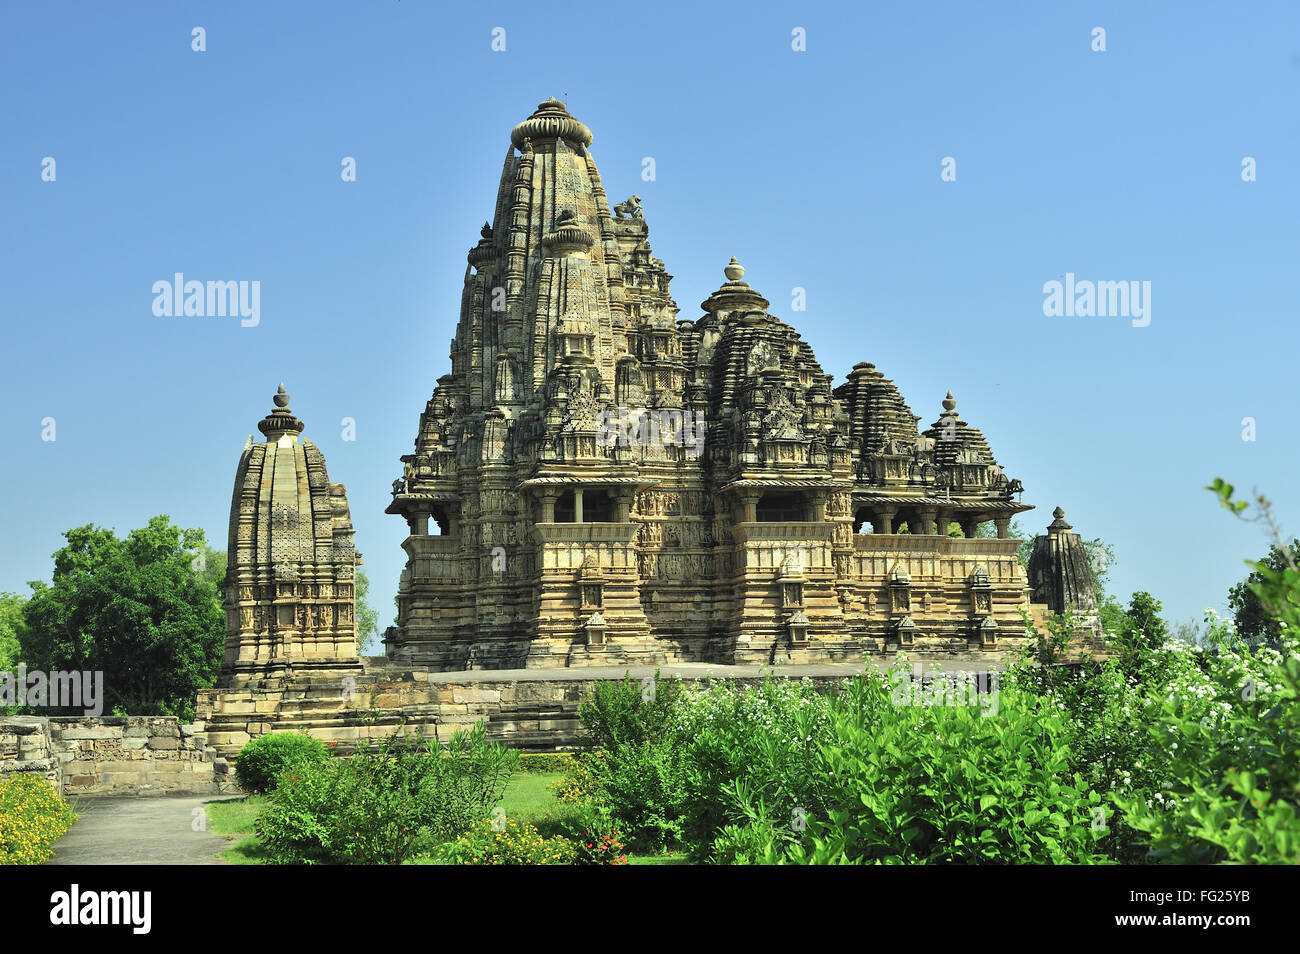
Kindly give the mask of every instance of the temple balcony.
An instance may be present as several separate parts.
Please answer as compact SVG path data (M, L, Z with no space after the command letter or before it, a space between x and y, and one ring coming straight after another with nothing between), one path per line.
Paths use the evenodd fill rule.
M987 571L990 583L996 586L1024 587L1028 584L1025 572L1016 555L1020 539L957 538L933 535L916 535L858 534L853 537L854 550L850 562L852 577L871 579L885 578L897 567L902 567L916 579L966 580L981 566Z
M402 545L409 558L408 564L413 581L454 584L460 583L460 540L451 536L427 535L416 534L408 537Z
M830 572L833 566L832 553L832 524L825 522L784 521L780 522L744 522L735 525L732 530L737 548L737 568L746 571L776 571L795 562L803 572Z
M540 568L545 572L580 570L586 558L592 557L598 567L617 572L637 573L636 539L641 525L637 523L584 522L580 523L538 523L533 525L531 536L540 547Z

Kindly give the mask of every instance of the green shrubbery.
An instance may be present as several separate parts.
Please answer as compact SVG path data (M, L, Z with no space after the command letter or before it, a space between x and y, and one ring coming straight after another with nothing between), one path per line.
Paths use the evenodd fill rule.
M264 794L274 789L281 773L289 766L324 763L331 757L328 749L322 741L303 734L287 733L272 733L252 739L241 750L236 763L236 778L241 788L250 793Z
M365 864L397 864L463 834L499 800L518 762L518 754L502 744L487 739L481 723L454 736L446 748L396 734L374 746L363 746L353 757L297 766L282 775L269 805L257 819L257 832L272 862L290 864L352 863Z
M721 809L735 819L713 844L713 859L721 862L870 863L1051 863L1097 860L1092 809L1103 801L1078 775L1068 773L1068 734L1062 713L1041 713L1018 690L1002 691L996 717L976 705L898 706L891 697L894 688L881 674L857 676L828 703L825 715L795 713L794 726L805 744L796 759L785 756L780 745L761 741L739 777L722 785ZM710 747L727 742L723 734Z
M567 752L555 753L520 753L518 769L521 773L540 774L559 772L567 772L573 764L575 754Z
M0 777L0 865L41 865L51 857L54 844L76 820L76 815L50 782L38 775L27 773L16 773Z
M678 718L686 693L679 680L661 680L657 677L638 683L627 677L620 683L598 683L592 695L580 705L579 712L590 745L605 754L603 758L587 758L581 766L601 800L622 827L631 846L641 851L658 850L680 843L686 806Z
M1110 636L1115 655L1074 669L1054 667L1070 643L1071 619L1055 617L1027 657L981 691L997 691L996 704L920 704L895 690L904 683L872 670L821 693L810 683L771 678L750 689L727 683L689 687L672 682L604 684L580 713L595 753L574 764L562 788L566 796L605 809L636 849L686 848L696 860L720 863L1300 863L1300 614L1300 567L1260 563L1249 581L1259 603L1277 621L1278 647L1252 647L1209 610L1207 645L1199 649L1171 638L1150 595L1137 593Z

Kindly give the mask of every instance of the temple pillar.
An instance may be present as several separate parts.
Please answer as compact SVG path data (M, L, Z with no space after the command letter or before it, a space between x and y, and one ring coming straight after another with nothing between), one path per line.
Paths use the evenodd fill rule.
M1007 539L1009 536L1010 517L998 517L994 519L998 539Z
M873 527L877 533L890 534L894 533L893 526L893 520L897 512L897 508L893 506L883 506L877 511L879 516L879 528Z
M557 491L547 490L540 493L541 507L541 520L538 522L547 523L555 523L555 506L558 495Z
M583 505L583 490L580 486L574 489L574 523L580 523L584 522Z
M760 495L754 494L742 494L739 498L742 510L741 517L741 522L756 522L756 505Z
M936 508L918 508L917 513L920 524L920 533L926 535L933 535L935 531Z

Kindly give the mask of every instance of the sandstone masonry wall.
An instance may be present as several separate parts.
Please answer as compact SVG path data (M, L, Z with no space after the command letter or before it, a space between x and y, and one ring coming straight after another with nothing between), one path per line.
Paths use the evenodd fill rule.
M68 796L217 794L235 789L233 776L218 766L215 754L208 746L203 724L181 725L176 717L8 717L0 719L0 775L15 771L40 773Z

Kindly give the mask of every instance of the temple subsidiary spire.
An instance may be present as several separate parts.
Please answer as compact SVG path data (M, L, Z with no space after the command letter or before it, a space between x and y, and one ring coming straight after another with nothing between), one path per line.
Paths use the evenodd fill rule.
M289 404L290 398L282 381L272 400L276 407L258 425L258 429L265 435L268 441L276 441L282 436L297 437L305 428L303 422L294 416Z
M766 311L771 303L764 298L744 280L745 270L734 255L724 269L726 280L701 306L704 311L714 313L736 311Z

